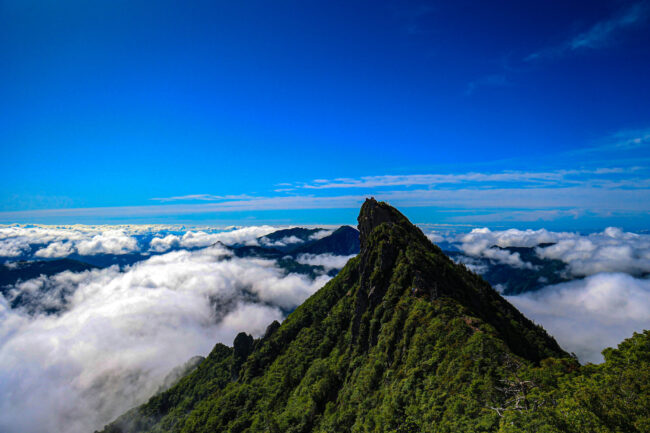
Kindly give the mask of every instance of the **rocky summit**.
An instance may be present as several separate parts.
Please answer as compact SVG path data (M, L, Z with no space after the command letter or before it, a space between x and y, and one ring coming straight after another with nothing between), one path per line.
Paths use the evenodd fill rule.
M219 343L195 369L168 390L157 395L105 427L105 432L516 432L650 431L649 403L650 365L650 333L636 334L615 349L606 349L604 364L583 366L561 349L554 339L514 308L478 275L451 260L399 211L385 203L370 199L363 204L358 219L360 252L340 273L287 317L283 324L273 323L259 340L240 333L232 348Z

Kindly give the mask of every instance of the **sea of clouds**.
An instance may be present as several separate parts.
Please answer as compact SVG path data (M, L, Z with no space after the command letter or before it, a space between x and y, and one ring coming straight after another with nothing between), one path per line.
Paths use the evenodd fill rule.
M0 266L19 266L17 261L105 256L141 255L134 264L43 276L19 282L5 292L10 297L23 293L36 300L37 307L12 309L7 298L0 296L0 432L35 432L43 430L72 433L93 431L151 396L173 368L182 364L195 355L206 355L218 341L229 345L241 330L259 337L273 320L280 320L330 279L326 274L314 276L286 272L273 260L234 257L229 244L271 246L263 237L279 228L270 226L219 229L166 226L6 226L0 228ZM635 331L650 328L650 236L609 228L601 232L584 235L568 232L475 229L468 233L428 233L431 240L455 247L469 259L483 259L523 269L532 267L518 255L498 247L531 247L540 258L562 260L573 280L519 296L512 296L507 299L534 321L544 326L566 350L576 353L581 361L601 362L600 350L617 344ZM303 254L295 258L299 263L322 267L326 271L342 268L349 256ZM272 242L287 245L299 243L300 239L289 238ZM323 230L313 236L322 238L332 231Z
M273 320L280 320L330 279L325 275L314 277L282 271L272 260L233 257L226 244L256 245L259 237L274 231L276 227L262 226L217 232L197 231L149 236L152 228L41 228L7 227L0 229L1 249L7 256L34 259L76 255L156 253L130 266L113 266L74 273L69 271L19 282L12 288L11 293L30 293L38 304L36 309L11 309L6 299L0 295L0 432L39 432L46 426L52 432L87 432L101 427L123 412L144 401L154 393L170 370L197 354L206 355L218 341L230 345L237 333L243 331L259 337ZM54 308L59 314L46 314Z
M501 231L492 231L486 228L474 229L469 233L445 238L441 238L456 244L460 250L470 257L486 257L516 267L532 268L532 264L522 261L518 253L512 253L495 247L535 247L537 255L541 258L560 260L568 264L570 272L573 276L582 277L604 272L622 272L637 276L650 273L650 235L625 232L618 228L610 227L601 232L584 235L573 232L551 232L544 229L536 230L524 230L512 229ZM553 244L548 246L542 244Z
M458 259L479 274L487 270L486 262L476 260L488 258L489 262L506 264L516 268L533 269L532 263L523 261L519 253L497 248L516 247L532 247L539 258L559 260L567 264L564 277L573 281L544 287L538 291L507 297L509 301L528 317L541 325L555 337L563 348L576 354L581 362L603 362L601 351L607 347L613 347L636 332L650 328L650 235L626 232L618 228L610 227L600 232L582 234L575 232L552 232L545 229L535 230L525 230L513 229L494 231L484 228L473 229L469 233L451 234L432 231L428 236L435 242L444 242L465 254Z

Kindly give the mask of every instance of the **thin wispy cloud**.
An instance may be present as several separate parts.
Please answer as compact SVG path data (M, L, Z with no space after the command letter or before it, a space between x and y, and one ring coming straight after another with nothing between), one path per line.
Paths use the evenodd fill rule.
M617 152L638 150L644 148L650 148L650 128L645 129L631 130L625 130L617 132L600 144L589 147L571 151L570 154L582 154L600 152Z
M587 31L578 35L571 40L569 44L570 48L574 50L584 48L598 48L604 45L611 39L615 32L622 29L633 25L646 18L647 9L647 2L641 2L632 6L620 15L608 20L597 23Z
M551 186L573 185L584 184L584 176L601 176L628 173L634 169L617 167L611 168L564 170L537 172L513 171L506 171L495 173L486 173L474 172L459 174L426 174L367 176L356 178L317 179L309 183L293 185L297 188L317 190L324 189L360 188L364 189L402 186L406 187L422 185L429 186L472 184L477 187L484 187L488 184L509 183L516 183L521 187L546 185Z
M157 198L151 198L151 200L161 202L189 201L215 201L230 200L249 199L254 197L246 194L236 195L223 195L201 194L191 194L189 195L177 196Z
M586 30L572 37L559 45L546 48L528 55L525 59L527 61L532 61L544 58L558 57L574 51L590 49L600 49L610 44L617 34L646 20L649 12L648 2L644 1L632 5L609 18L598 22L594 24Z
M603 218L624 215L637 215L650 212L650 167L639 160L638 150L647 147L650 142L650 129L620 131L590 148L553 155L556 161L564 161L563 166L576 167L567 169L482 171L475 172L396 174L331 178L317 177L310 181L275 183L265 194L217 194L201 193L150 198L159 204L135 206L27 210L0 212L0 223L69 221L72 216L78 221L95 222L99 217L103 220L132 222L144 217L180 218L242 212L332 209L357 209L369 195L401 207L431 207L442 213L448 212L447 222L477 223L494 221L498 218L508 221L551 221L588 215ZM616 151L616 155L596 165L586 160L584 166L574 164L579 152ZM68 254L69 244L55 244L41 254L58 256ZM161 250L181 240L170 237L159 240L153 250ZM636 152L635 159L622 162L620 156L631 150ZM517 166L529 166L530 161L519 161ZM16 245L15 255L22 250ZM474 210L471 215L466 213L468 209ZM615 167L611 165L613 161L619 161Z
M456 222L469 218L491 220L497 215L510 220L526 221L559 219L589 213L602 216L650 211L650 177L648 167L632 166L532 171L473 172L450 174L431 173L425 174L363 176L356 178L315 179L311 182L285 183L286 187L265 196L196 194L155 199L161 203L156 205L0 212L0 221L9 223L28 220L39 222L50 219L75 217L134 218L154 216L204 215L210 213L247 212L278 210L327 209L357 209L367 196L372 195L402 207L432 207L450 210L476 209L475 216L458 215ZM639 145L638 139L625 139L626 146Z
M244 212L270 210L335 209L357 209L369 194L401 207L431 207L456 210L471 209L477 212L483 209L495 209L551 211L564 210L557 217L567 216L564 211L580 212L589 211L603 215L614 215L618 213L639 214L650 212L650 187L636 188L605 188L599 185L577 185L557 187L546 186L522 188L512 184L508 187L478 188L474 185L455 189L423 188L403 190L374 190L368 187L352 195L310 195L276 196L242 200L234 200L216 203L186 204L168 204L144 206L65 209L29 211L0 212L0 221L37 220L74 217L133 218L172 215L176 216L212 213ZM530 214L521 214L523 220L530 220ZM545 217L550 218L553 214L547 212Z

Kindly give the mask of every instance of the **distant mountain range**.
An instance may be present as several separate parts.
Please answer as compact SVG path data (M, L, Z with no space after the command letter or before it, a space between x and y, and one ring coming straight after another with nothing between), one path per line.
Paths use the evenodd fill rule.
M460 251L444 251L448 256L458 262L462 263L471 262L485 280L489 282L493 287L497 288L505 295L515 295L538 290L545 286L565 282L571 279L566 271L566 264L559 260L540 258L535 251L537 247L545 247L553 244L539 244L534 247L505 247L491 246L494 248L518 254L523 262L530 263L533 267L519 267L487 258L478 257L470 257Z
M314 278L319 275L335 276L343 265L344 261L336 267L327 267L317 264L318 260L313 260L314 256L326 255L337 256L351 256L360 252L359 230L349 226L342 226L331 232L320 228L304 228L298 227L278 230L258 238L255 245L238 244L221 246L231 251L234 256L242 258L262 258L276 261L277 265L286 272L304 274ZM515 295L537 290L548 285L572 280L563 261L540 258L535 251L537 247L545 247L553 244L541 244L535 247L492 247L512 254L517 253L522 261L532 266L521 267L484 257L473 257L453 248L453 244L444 242L444 253L457 262L465 264L472 270L479 273L484 279L504 295ZM160 253L100 254L89 256L73 254L66 258L15 262L0 265L0 291L10 302L12 308L24 307L29 311L37 311L34 306L36 298L45 294L9 292L14 285L40 276L50 276L65 271L78 272L116 265L122 267L131 265ZM58 307L49 307L43 311L49 314L58 312Z
M76 272L81 272L97 268L96 266L73 259L65 258L52 260L34 261L21 261L8 264L0 265L0 292L8 301L11 308L22 308L31 314L38 312L48 314L58 313L65 301L63 292L55 294L58 299L47 302L42 301L49 296L47 289L41 288L37 290L17 290L13 287L19 282L31 280L41 276L48 277L65 271Z
M248 257L253 256L265 258L275 258L287 256L297 257L301 254L327 254L344 256L358 254L360 247L358 231L350 226L341 226L330 234L324 237L315 239L310 237L315 233L320 232L322 229L315 229L295 228L279 230L268 235L258 238L260 246L237 245L226 247L231 249L238 257ZM289 243L285 244L282 240L292 238L300 240L300 242Z
M295 228L279 230L257 239L259 245L251 246L237 244L228 246L223 244L221 246L229 250L238 258L251 257L275 260L278 266L288 273L299 273L314 277L325 274L334 276L339 269L327 269L323 266L301 263L299 260L302 255L313 255L328 254L334 256L348 256L359 252L359 236L357 230L349 226L342 226L330 233L322 229ZM0 264L0 291L9 301L11 308L22 308L31 313L37 312L51 314L59 312L66 301L64 297L42 309L42 300L48 296L47 287L43 287L36 291L16 291L14 285L42 276L47 277L66 271L79 272L116 265L122 267L131 265L161 253L132 253L130 254L100 254L89 256L73 254L66 258L15 262ZM313 235L324 232L327 234L321 237Z

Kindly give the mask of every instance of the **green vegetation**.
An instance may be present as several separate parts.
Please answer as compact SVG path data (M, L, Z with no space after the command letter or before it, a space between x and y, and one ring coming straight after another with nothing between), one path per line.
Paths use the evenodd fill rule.
M527 431L536 432L649 432L648 402L650 333L639 334L621 344L618 350L607 349L605 364L582 366L560 349L554 339L511 306L480 277L453 263L398 211L383 203L367 200L359 217L362 250L336 277L288 316L282 325L271 325L262 339L254 341L242 333L237 337L234 349L218 344L198 368L169 390L150 399L148 403L123 415L103 431L107 433L146 432L503 432Z

